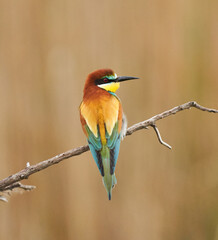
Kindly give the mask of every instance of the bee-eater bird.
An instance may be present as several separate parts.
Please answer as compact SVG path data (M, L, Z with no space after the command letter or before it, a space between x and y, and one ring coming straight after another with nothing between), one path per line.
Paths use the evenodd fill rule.
M120 82L133 79L138 79L135 77L131 77L123 76L119 77L110 69L100 69L89 74L85 82L83 100L80 106L80 118L83 130L87 138L90 150L101 174L103 178L103 182L107 192L109 200L111 201L112 189L117 182L115 175L115 168L119 152L120 144L121 139L125 136L127 127L127 122L124 114L123 113L122 106L120 100L115 93L120 86Z

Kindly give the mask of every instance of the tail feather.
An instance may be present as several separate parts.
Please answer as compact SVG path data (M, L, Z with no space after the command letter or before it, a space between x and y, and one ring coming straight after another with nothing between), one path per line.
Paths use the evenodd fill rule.
M106 189L108 195L108 199L111 200L112 193L112 189L117 182L115 175L116 174L112 174L111 176L110 165L110 150L107 146L103 145L101 152L102 163L103 165L104 171L103 182Z
M117 183L117 180L115 174L113 174L112 177L112 188L114 188Z
M109 192L108 195L108 199L111 200L111 198L112 192Z

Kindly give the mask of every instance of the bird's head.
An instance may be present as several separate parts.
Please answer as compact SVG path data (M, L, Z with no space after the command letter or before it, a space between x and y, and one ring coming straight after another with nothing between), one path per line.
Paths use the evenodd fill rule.
M114 73L114 71L110 69L101 69L93 72L88 75L85 86L85 90L88 86L96 86L103 89L107 91L114 92L119 88L121 82L133 79L139 79L135 77L123 76L118 77L116 73Z

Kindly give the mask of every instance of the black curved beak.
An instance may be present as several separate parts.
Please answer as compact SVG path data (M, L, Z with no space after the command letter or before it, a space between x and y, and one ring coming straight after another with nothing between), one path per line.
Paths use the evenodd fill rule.
M135 77L125 76L121 76L116 78L116 82L120 82L129 80L138 79L140 78Z

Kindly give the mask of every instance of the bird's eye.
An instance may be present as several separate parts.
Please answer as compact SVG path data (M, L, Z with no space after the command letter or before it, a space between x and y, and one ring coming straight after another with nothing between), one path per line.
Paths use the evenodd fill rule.
M108 79L106 78L103 79L104 83L108 83Z

